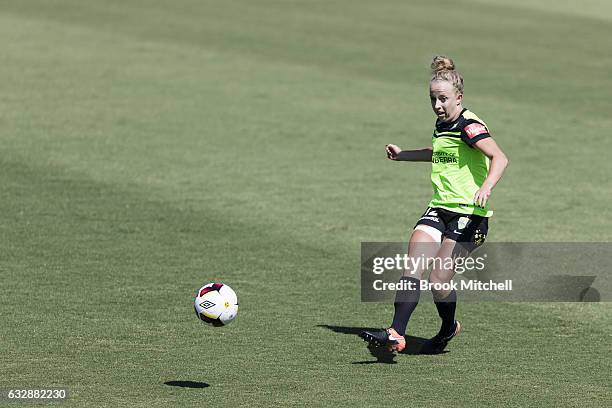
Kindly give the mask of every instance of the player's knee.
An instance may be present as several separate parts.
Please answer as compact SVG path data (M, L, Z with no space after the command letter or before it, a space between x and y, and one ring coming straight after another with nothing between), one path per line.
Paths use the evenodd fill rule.
M444 278L443 276L432 271L432 272L429 278L429 286L433 295L434 299L442 299L448 296L452 289L451 285L449 280Z
M429 281L431 284L435 284L436 286L440 285L449 281L446 271L442 271L435 269L431 272L431 273L429 277Z

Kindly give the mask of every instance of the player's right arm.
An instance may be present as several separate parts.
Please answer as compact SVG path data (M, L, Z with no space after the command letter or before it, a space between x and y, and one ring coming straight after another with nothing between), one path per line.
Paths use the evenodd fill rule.
M427 162L431 162L432 156L432 148L428 147L423 149L413 150L403 150L398 146L393 144L389 144L385 146L386 150L387 156L390 160L399 161L410 161Z

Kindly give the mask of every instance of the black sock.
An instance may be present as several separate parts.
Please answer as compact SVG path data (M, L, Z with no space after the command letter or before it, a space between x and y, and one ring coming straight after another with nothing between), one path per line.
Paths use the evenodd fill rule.
M437 299L434 295L434 301L439 315L442 320L442 324L441 326L440 333L445 335L450 333L453 330L455 322L455 314L457 298L456 291L453 289L447 297L442 299Z
M404 290L397 290L394 306L395 310L393 321L391 327L396 330L399 335L404 336L408 322L412 314L418 303L420 295L420 279L412 277L407 277L403 276L399 282L407 286L408 284L412 285L412 289L407 288Z

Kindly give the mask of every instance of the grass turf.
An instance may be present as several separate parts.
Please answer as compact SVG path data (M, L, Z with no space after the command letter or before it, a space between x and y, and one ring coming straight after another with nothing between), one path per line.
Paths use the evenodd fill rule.
M494 193L490 241L607 241L611 239L609 138L612 79L606 72L612 62L612 6L598 4L598 14L565 1L559 9L508 2L408 2L154 1L0 1L0 34L3 38L0 91L2 211L0 341L2 347L0 387L64 385L71 389L67 406L192 406L196 404L267 406L363 406L387 404L482 406L603 406L610 402L610 304L459 304L459 314L466 329L443 356L401 356L380 365L354 334L362 328L385 325L391 317L391 306L359 303L359 243L363 240L404 240L429 199L428 165L386 162L382 145L391 142L407 147L427 146L433 122L427 98L428 63L434 53L450 54L466 77L466 104L485 119L511 160L510 170ZM191 311L191 295L203 282L223 279L237 290L242 308L236 323L216 330L200 325ZM424 299L411 321L410 335L428 338L438 327L434 307ZM453 16L450 26L440 11Z

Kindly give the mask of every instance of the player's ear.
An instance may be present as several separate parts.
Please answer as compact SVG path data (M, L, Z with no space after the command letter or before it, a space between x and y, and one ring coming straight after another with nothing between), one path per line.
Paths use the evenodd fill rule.
M462 103L463 95L462 93L458 93L457 96L457 106L461 104Z

